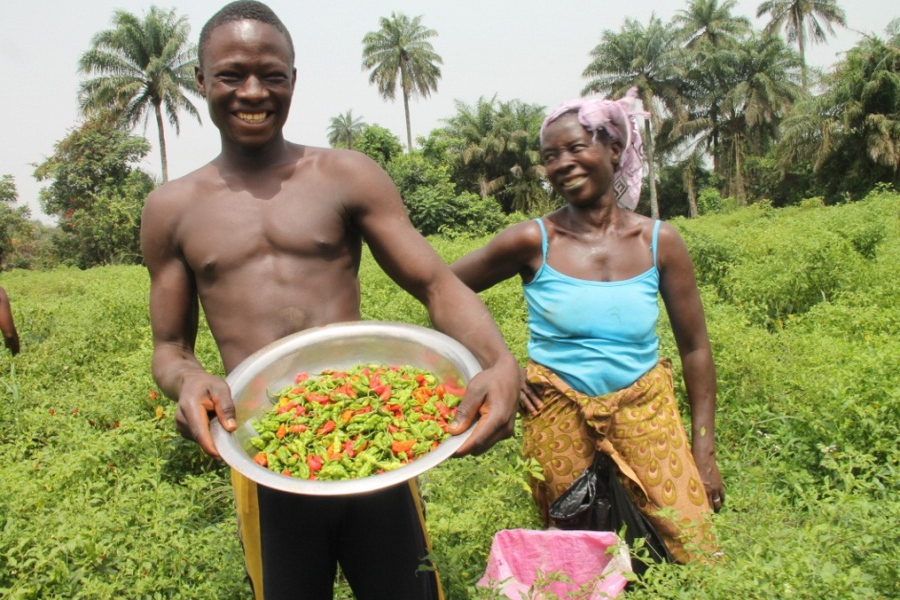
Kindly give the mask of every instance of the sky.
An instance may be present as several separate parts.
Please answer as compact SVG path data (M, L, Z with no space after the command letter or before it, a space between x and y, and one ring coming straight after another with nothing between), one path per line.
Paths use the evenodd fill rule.
M289 141L326 147L329 119L350 110L365 121L386 127L406 143L403 100L383 101L361 66L363 35L379 28L379 19L395 12L422 17L422 25L438 32L431 42L443 61L437 91L428 97L411 100L410 107L413 138L426 135L455 113L457 101L472 105L481 97L506 101L517 99L551 109L566 100L577 97L587 81L581 75L605 30L618 31L628 17L646 24L653 13L666 22L687 5L686 0L646 0L642 2L501 0L337 0L313 2L301 0L269 0L269 4L291 32L296 50L297 83L285 135ZM4 83L0 92L0 114L8 115L0 144L0 174L14 175L20 205L29 205L33 218L53 223L39 208L38 193L43 185L33 178L34 167L53 153L53 146L81 121L77 97L80 80L76 64L97 31L110 28L113 11L123 9L142 16L152 3L116 0L37 0L6 4L0 24L0 71ZM837 27L827 43L807 47L807 64L827 69L867 33L883 36L886 24L900 13L894 0L838 0L847 15L848 28ZM187 174L218 155L219 138L201 98L191 96L203 122L182 113L180 136L167 123L166 130L170 179ZM175 7L179 15L187 15L195 41L204 22L226 2L219 0L186 0ZM148 138L154 148L139 166L158 178L161 172L155 120L134 129ZM754 17L761 0L737 0L735 14L746 16L760 30L768 20ZM168 10L174 5L162 0L156 4Z

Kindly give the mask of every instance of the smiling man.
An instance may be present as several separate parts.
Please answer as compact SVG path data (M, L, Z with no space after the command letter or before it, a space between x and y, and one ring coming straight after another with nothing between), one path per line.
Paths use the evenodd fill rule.
M296 80L292 38L277 16L261 2L230 3L210 19L201 32L196 82L221 137L221 153L207 165L154 191L147 200L142 221L141 245L150 275L150 312L154 343L153 376L163 392L177 401L176 428L212 456L218 456L209 431L209 420L217 418L227 430L234 430L234 410L227 382L207 372L193 353L201 304L228 373L249 355L281 337L311 327L360 319L359 267L363 240L386 273L425 305L436 328L459 340L474 353L485 369L471 381L450 432L461 433L479 415L477 428L456 454L478 454L513 432L520 371L483 303L452 272L412 226L393 182L372 160L357 152L309 147L285 141L282 130L287 119ZM368 494L341 498L305 497L264 488L232 474L247 568L257 599L331 598L338 563L359 600L426 600L442 597L434 570L425 569L428 544L419 498L412 484Z

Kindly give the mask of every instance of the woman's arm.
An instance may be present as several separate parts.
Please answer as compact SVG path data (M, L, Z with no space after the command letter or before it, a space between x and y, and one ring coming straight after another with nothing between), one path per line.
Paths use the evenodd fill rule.
M681 360L691 413L692 451L711 505L717 512L724 503L724 488L715 457L716 376L703 308L690 255L681 237L674 228L665 223L660 227L658 258L660 277L660 289L668 314Z
M483 247L472 252L455 261L451 266L455 275L474 291L480 292L518 274L528 281L539 267L542 259L541 248L541 233L538 225L532 221L526 221L509 227L499 233Z

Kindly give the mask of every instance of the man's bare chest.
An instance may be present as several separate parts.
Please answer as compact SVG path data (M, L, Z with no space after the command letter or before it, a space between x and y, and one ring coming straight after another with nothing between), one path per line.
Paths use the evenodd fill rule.
M330 260L349 253L352 246L346 218L337 206L326 202L316 203L301 197L290 198L283 195L268 199L241 197L197 200L183 215L178 228L178 243L185 259L195 275L216 277L232 269L247 268L271 262Z

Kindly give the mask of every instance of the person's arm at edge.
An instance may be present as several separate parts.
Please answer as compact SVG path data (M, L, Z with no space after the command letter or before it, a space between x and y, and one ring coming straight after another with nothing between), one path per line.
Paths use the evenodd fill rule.
M5 345L14 356L20 352L20 340L15 325L11 308L11 304L4 288L0 287L0 331L2 331Z
M465 397L450 428L452 434L463 433L480 414L479 421L471 436L456 452L456 456L482 453L499 441L511 436L514 430L519 374L518 364L506 346L501 334L485 305L477 295L457 278L423 236L412 225L393 182L376 164L367 159L351 159L357 187L350 190L358 196L358 223L375 259L390 277L425 306L435 328L461 342L471 351L484 369L468 383Z
M233 404L227 382L205 371L194 353L199 314L199 305L192 277L172 238L174 224L165 201L165 188L160 188L148 197L142 218L141 237L142 252L150 275L150 315L153 343L152 373L155 381L164 394L178 403L175 421L177 429L183 437L196 441L206 453L217 458L221 458L213 442L209 428L209 411L215 411L222 425L231 432L235 428Z
M724 503L725 494L722 479L716 462L715 447L716 376L702 303L696 281L692 261L684 241L675 229L664 222L660 227L659 241L660 289L669 317L680 356L691 413L692 451L711 506L717 512Z

